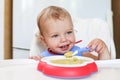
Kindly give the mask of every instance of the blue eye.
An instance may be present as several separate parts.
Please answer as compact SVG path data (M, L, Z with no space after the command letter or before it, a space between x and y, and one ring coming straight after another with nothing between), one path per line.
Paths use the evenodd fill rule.
M70 34L74 31L68 31L67 34Z
M56 35L51 36L54 38L58 37L58 35L56 34Z

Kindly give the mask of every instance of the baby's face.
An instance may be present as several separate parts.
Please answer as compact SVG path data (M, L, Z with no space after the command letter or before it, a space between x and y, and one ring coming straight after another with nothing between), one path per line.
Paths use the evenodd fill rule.
M53 52L60 53L64 53L68 51L73 47L75 40L74 32L73 29L73 25L71 19L66 18L63 20L56 20L50 19L46 22L45 23L44 25L43 36L44 39L43 39L45 43Z

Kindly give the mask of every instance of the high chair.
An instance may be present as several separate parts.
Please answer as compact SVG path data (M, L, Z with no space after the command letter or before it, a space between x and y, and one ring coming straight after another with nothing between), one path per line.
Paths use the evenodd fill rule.
M111 54L111 59L115 59L116 57L116 52L114 43L113 38L110 33L109 27L107 23L103 20L99 19L73 19L74 28L76 39L76 41L81 40L82 40L82 42L77 44L76 45L80 47L84 47L91 41L96 38L99 38L103 40L106 44ZM45 47L45 45L43 45L39 38L40 37L36 37L40 34L39 33L38 29L36 29L34 34L33 37L32 44L31 42L30 56L34 56L38 55L48 47ZM97 55L96 52L93 52L94 55Z

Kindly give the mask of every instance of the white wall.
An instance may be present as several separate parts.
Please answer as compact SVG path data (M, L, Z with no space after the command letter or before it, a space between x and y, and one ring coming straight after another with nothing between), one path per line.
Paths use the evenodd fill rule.
M24 48L29 49L30 47L30 45L32 38L33 33L36 27L37 27L36 22L37 16L40 11L45 7L49 5L56 5L60 4L58 2L59 0L28 0L30 1L26 0L12 0L14 1L13 4L13 47L22 48ZM45 2L47 1L47 3Z
M110 11L111 9L111 0L59 0L62 1L61 5L63 6L70 11L70 12L74 17L87 18L100 18L105 20L106 19L107 11Z
M25 48L28 49L30 48L30 44L31 42L34 29L37 27L36 22L36 18L39 12L45 7L49 5L57 5L61 6L65 8L70 12L73 17L82 18L100 18L106 20L107 16L107 12L110 12L111 10L111 0L28 0L30 1L26 0L12 0L14 1L13 6L14 4L13 12L14 16L13 14L13 28L14 26L13 33L13 47Z
M4 35L3 37L4 33L4 17L3 19L4 15L4 0L0 0L0 59L1 59L5 58L3 57L4 51Z

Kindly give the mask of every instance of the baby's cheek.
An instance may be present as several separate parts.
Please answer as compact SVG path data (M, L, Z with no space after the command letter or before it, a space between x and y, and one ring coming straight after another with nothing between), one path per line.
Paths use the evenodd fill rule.
M75 36L73 35L70 37L73 39L75 39Z
M74 43L75 43L75 38L72 38L71 42Z
M51 48L56 48L58 46L58 42L52 42L47 45Z

